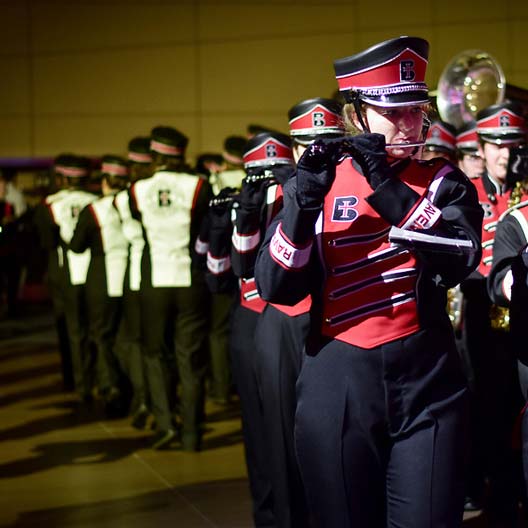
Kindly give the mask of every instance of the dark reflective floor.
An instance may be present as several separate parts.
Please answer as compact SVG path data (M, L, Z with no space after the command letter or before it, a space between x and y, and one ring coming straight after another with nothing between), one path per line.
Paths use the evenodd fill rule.
M207 432L202 453L184 453L179 449L157 452L146 447L150 432L138 432L129 425L128 419L106 420L100 408L81 411L75 406L73 396L62 391L59 373L59 360L50 311L32 307L16 320L0 320L0 527L39 527L82 528L86 527L141 528L164 526L183 528L242 528L251 526L250 505L245 470L238 409L219 407L209 403L207 410ZM478 512L467 516L463 527L480 528L489 526Z
M79 411L72 395L62 391L54 331L49 311L33 308L16 320L0 321L0 527L130 527L176 526L184 528L251 527L250 503L245 472L238 407L223 408L208 404L207 432L202 453L184 453L176 447L168 451L156 452L146 446L151 431L139 432L130 427L128 419L106 420L98 404L90 410Z

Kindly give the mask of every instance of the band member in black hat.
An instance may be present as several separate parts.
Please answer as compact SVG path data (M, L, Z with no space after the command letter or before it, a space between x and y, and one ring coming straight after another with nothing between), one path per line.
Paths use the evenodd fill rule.
M478 386L483 422L481 432L484 436L481 441L486 448L483 464L489 484L489 497L486 509L493 520L515 526L517 520L519 499L526 496L524 485L519 478L521 462L514 449L511 441L517 419L525 403L518 382L519 374L523 379L527 371L523 362L517 363L517 359L526 356L515 339L519 339L519 326L510 335L507 316L510 305L514 280L514 264L528 242L528 148L512 148L524 142L524 126L519 119L519 133L516 141L509 142L507 151L509 171L508 178L514 187L508 210L501 215L497 224L494 241L492 265L487 280L488 291L495 308L492 322L497 329L492 335L492 347L482 350L478 365L485 367L479 371ZM525 259L521 259L516 265L522 265ZM517 304L513 312L520 310ZM522 284L519 289L522 293Z
M139 429L144 428L149 415L148 397L144 371L143 356L141 349L141 323L139 293L141 281L141 259L145 243L141 223L132 216L129 205L128 189L124 189L115 196L114 202L121 220L122 232L128 242L128 262L123 289L122 315L118 332L116 337L115 350L123 369L130 381L133 393L129 412L132 416L132 426ZM138 136L129 141L128 148L128 156L130 171L130 178L132 183L152 175L152 155L150 149L150 137Z
M209 183L193 173L185 163L184 156L188 138L175 128L160 126L153 129L151 135L151 148L155 170L153 176L135 182L130 189L130 205L132 214L142 222L146 241L143 252L140 293L142 336L145 355L145 367L152 409L158 430L151 446L158 449L167 446L177 437L169 406L168 359L174 353L166 348L167 335L173 336L175 345L175 358L181 385L181 441L184 450L195 451L201 448L204 414L204 379L207 361L205 343L207 323L206 303L207 291L202 271L193 266L195 240L212 195Z
M68 192L65 188L65 178L62 172L68 159L72 158L72 154L60 154L54 159L52 174L57 191L49 195L35 208L34 223L38 233L40 244L47 253L47 266L46 270L47 284L53 307L60 355L63 386L65 390L71 390L75 388L71 353L64 306L65 290L65 275L62 269L64 265L64 256L60 242L59 227L52 220L49 209L51 203L60 199Z
M96 349L96 367L98 391L102 398L109 416L119 415L126 411L127 405L122 389L122 375L114 349L114 343L120 320L124 278L128 255L128 242L122 232L120 218L114 206L115 194L126 187L129 179L129 168L125 159L115 155L106 155L102 157L101 170L101 179L102 197L88 205L81 212L68 248L77 253L82 253L89 249L91 257L86 280L86 296L89 336Z
M273 498L273 510L277 527L291 528L309 525L305 494L296 460L294 442L294 420L296 405L295 385L300 371L304 346L309 327L310 295L293 306L267 303L259 319L256 331L257 374L264 418ZM314 98L299 102L289 110L289 124L294 160L298 160L306 148L317 139L343 136L345 131L341 115L342 105L333 99Z
M92 391L95 374L93 370L93 360L89 351L88 343L85 295L85 287L86 277L90 260L90 249L80 254L74 253L68 246L74 233L81 209L98 199L96 195L86 191L90 176L91 164L89 158L72 155L61 157L55 168L64 178L66 189L59 196L48 203L48 212L45 229L51 232L58 231L59 239L59 249L62 261L62 268L64 291L64 308L72 358L75 387L82 402L89 402L92 397Z
M432 159L436 157L443 157L454 163L456 160L456 129L448 123L438 120L432 122L428 130L425 143L422 154L421 159L425 160Z
M479 152L479 143L476 122L472 121L463 126L457 131L456 140L456 145L458 164L459 168L472 180L481 177L484 171L484 161Z
M232 386L231 369L229 355L230 318L233 309L234 295L233 291L215 292L211 294L211 305L209 337L210 369L210 379L209 396L218 403L223 404L229 403ZM243 136L229 136L224 140L222 156L223 161L221 170L213 173L209 179L214 193L217 196L225 188L240 190L245 173L243 163L243 156L247 141Z
M509 354L506 334L493 327L500 326L499 312L493 307L487 288L487 278L490 272L493 258L497 223L501 215L508 209L511 192L506 180L510 150L524 139L524 121L518 106L509 102L491 106L480 111L477 116L478 152L485 162L485 171L480 178L473 180L484 215L482 229L482 257L478 267L460 286L464 296L463 327L462 334L464 346L465 364L472 396L472 423L474 441L470 444L472 452L468 484L467 510L486 508L492 516L501 518L511 516L515 499L512 492L511 465L506 460L511 457L509 437L512 426L505 409L511 407L514 383L503 384L505 379L510 379L514 361L505 361Z
M243 182L234 216L231 258L234 273L239 279L240 291L239 302L234 311L231 341L231 355L234 378L240 397L247 464L253 500L254 521L256 526L283 526L277 518L274 503L276 490L272 486L273 465L270 460L269 432L266 428L267 424L264 420L263 407L257 371L257 324L266 304L257 293L254 276L254 265L261 238L275 212L279 210L282 199L279 183L285 175L291 175L293 168L293 158L289 136L278 132L261 132L248 141L243 156L244 166L247 176Z
M458 169L445 160L418 161L412 158L423 143L424 108L428 103L427 87L424 81L429 43L418 37L401 37L381 43L358 54L334 62L339 86L347 102L343 117L363 133L334 140L319 140L308 147L298 163L296 176L284 186L284 208L267 232L255 269L260 293L267 301L292 304L312 293L311 330L298 382L295 438L301 473L316 526L346 527L353 526L458 526L462 519L464 491L464 457L466 445L467 390L446 308L446 290L460 281L476 266L480 253L481 212L474 188Z

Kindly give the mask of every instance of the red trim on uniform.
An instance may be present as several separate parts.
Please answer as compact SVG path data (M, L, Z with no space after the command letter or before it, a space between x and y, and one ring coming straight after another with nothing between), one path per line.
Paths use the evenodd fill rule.
M195 191L191 208L191 217L192 215L193 210L194 211L198 198L199 193L201 188L204 183L204 179L199 178Z

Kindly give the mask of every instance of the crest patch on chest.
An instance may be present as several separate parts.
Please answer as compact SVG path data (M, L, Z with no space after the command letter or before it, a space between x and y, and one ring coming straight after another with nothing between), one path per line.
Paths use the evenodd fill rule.
M358 215L357 209L355 208L359 202L358 198L355 196L346 196L342 197L335 197L334 202L332 217L332 222L350 222L356 219Z

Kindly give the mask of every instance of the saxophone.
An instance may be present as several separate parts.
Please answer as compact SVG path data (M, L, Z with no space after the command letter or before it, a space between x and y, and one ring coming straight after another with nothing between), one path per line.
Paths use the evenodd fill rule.
M490 310L489 317L490 315L491 328L501 331L508 332L510 328L509 308L492 304ZM520 203L525 192L525 181L517 181L508 201L508 209Z

